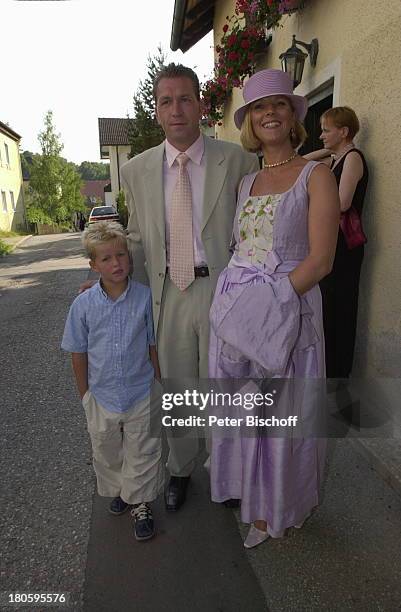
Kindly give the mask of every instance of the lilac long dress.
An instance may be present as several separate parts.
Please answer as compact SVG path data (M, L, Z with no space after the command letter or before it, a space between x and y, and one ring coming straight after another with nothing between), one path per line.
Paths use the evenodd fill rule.
M318 284L300 298L289 283L288 274L309 254L307 182L317 162L308 162L291 189L281 195L249 196L256 173L246 176L240 190L234 228L236 248L229 265L220 275L210 315L211 333L209 360L210 378L282 377L311 378L325 377L324 344L320 290ZM241 519L248 524L260 519L267 522L269 535L280 538L286 528L302 523L319 501L319 489L325 460L325 441L317 438L254 437L234 436L226 438L212 434L211 471L212 501L221 502L231 498L241 498Z

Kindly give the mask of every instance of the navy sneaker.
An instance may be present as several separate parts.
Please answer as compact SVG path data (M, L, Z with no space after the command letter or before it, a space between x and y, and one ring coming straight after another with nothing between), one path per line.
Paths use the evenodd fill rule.
M152 513L150 507L145 503L141 503L134 506L131 512L133 519L133 528L135 537L137 541L145 540L149 539L153 537L155 533L154 524Z
M113 498L109 508L109 512L114 515L120 515L124 513L128 510L129 506L129 504L122 500L120 496Z

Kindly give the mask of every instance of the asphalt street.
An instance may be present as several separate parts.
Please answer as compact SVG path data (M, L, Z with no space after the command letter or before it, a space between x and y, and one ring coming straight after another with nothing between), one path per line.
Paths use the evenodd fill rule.
M282 540L269 540L256 549L247 552L241 544L247 528L240 524L238 514L209 501L208 475L200 463L190 485L187 504L177 514L165 515L161 499L154 506L158 535L153 541L138 543L133 539L129 515L114 517L107 513L108 501L97 496L83 411L73 383L69 359L59 348L66 314L80 284L88 275L88 263L82 256L78 234L31 237L16 251L0 261L0 364L1 368L0 439L1 482L0 583L2 610L40 610L48 607L21 606L5 607L7 593L69 593L69 605L52 609L92 612L147 611L263 612L322 611L401 611L401 499L347 440L330 440L323 503L301 530L292 529Z

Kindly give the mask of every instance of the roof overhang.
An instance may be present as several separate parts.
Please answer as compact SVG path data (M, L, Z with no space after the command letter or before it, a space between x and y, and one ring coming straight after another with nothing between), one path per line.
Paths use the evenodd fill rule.
M173 51L180 50L184 53L204 37L207 33L213 29L214 9L216 0L175 0L172 28L170 47Z
M0 131L12 139L16 141L20 141L21 140L21 136L13 130L6 124L0 121Z

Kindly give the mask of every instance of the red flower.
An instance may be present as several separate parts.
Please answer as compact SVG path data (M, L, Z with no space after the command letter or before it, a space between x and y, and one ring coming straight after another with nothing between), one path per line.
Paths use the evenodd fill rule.
M249 52L248 54L248 58L249 60L253 60L254 58L254 54L253 52Z
M227 70L227 72L230 76L233 72L233 68L232 67L228 67Z
M231 34L227 39L227 46L231 47L232 46L236 43L237 38L235 34Z
M229 27L226 23L223 27L223 31L225 34L228 30Z
M249 40L245 39L241 41L241 47L244 49L246 49L250 47L250 43Z
M228 55L228 59L232 61L234 61L238 59L238 53L236 52L230 52Z

